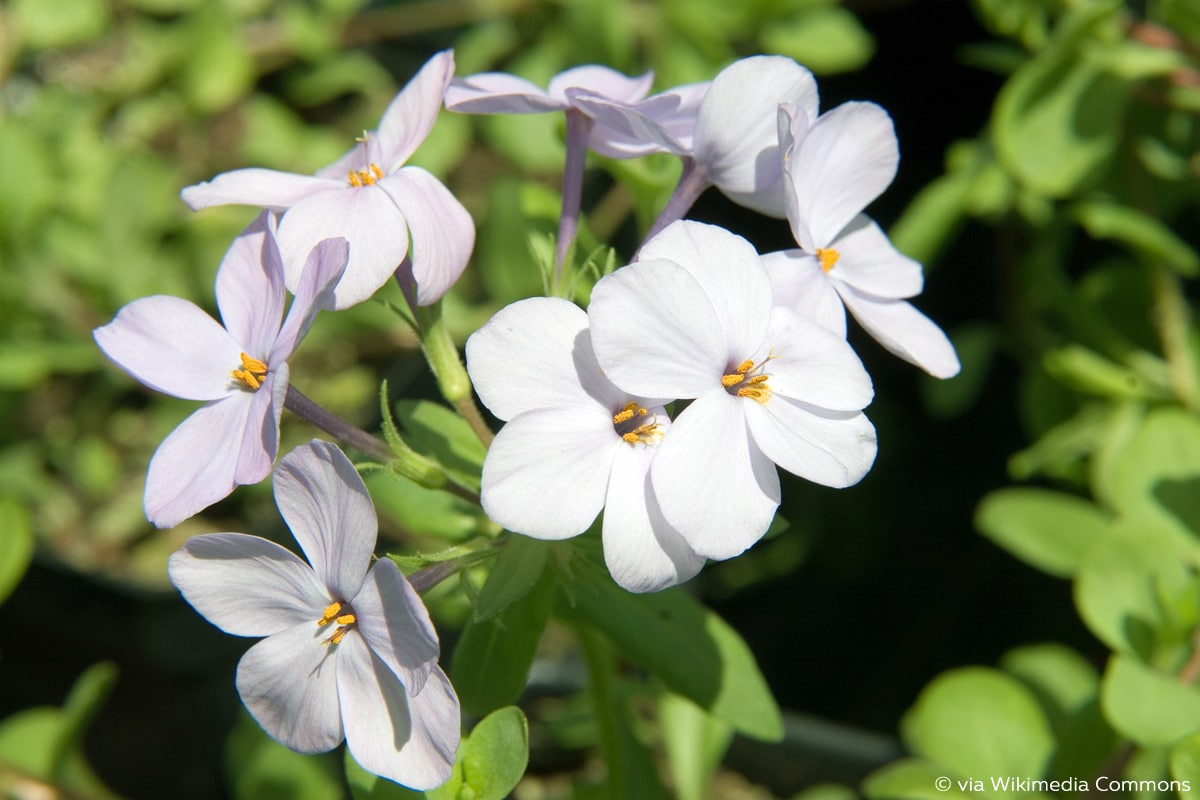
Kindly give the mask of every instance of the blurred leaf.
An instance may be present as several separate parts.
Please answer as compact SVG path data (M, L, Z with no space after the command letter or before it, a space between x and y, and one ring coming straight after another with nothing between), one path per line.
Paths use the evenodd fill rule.
M1200 689L1180 682L1173 677L1156 672L1130 657L1118 654L1111 659L1102 683L1102 701L1105 714L1115 729L1141 746L1151 747L1171 744L1200 729Z
M489 576L479 594L475 607L473 618L476 622L484 622L530 592L543 573L549 549L549 543L513 533L493 562Z
M1186 528L1194 545L1193 552L1200 553L1200 540L1195 539L1200 532L1200 420L1180 408L1164 407L1151 412L1113 461L1111 481L1107 490L1115 510L1131 518L1160 519L1174 526Z
M752 654L740 636L714 613L676 589L637 596L618 587L608 575L589 563L576 561L565 595L569 606L561 610L603 631L632 661L660 678L668 688L688 698L745 735L765 741L778 741L783 733L781 714Z
M952 331L950 337L961 364L961 372L951 379L943 380L923 375L919 385L923 404L930 415L942 419L954 418L966 413L975 406L983 391L990 373L997 347L998 331L995 325L985 322L969 323Z
M759 40L764 52L789 56L818 74L831 74L861 69L871 58L875 50L873 38L853 13L838 5L820 5L803 9L792 17L775 21L761 30Z
M1184 800L1196 800L1200 795L1200 732L1186 737L1177 743L1170 751L1169 760L1171 775L1175 780L1185 783L1188 788L1179 791L1178 796Z
M1054 749L1054 742L1046 716L1028 689L1013 678L998 671L979 667L967 667L943 673L927 686L901 721L902 736L911 750L963 776L1007 776L1040 777ZM1012 792L994 791L993 795L1006 796Z
M712 783L712 778L728 747L733 733L729 725L708 714L689 700L669 692L659 696L658 717L677 800L704 800Z
M476 256L479 266L478 273L489 295L497 305L503 305L543 293L542 277L528 247L528 237L535 234L552 235L556 229L561 200L557 194L543 186L514 180L498 180L492 184L489 194L489 212L481 227Z
M30 49L46 49L63 48L81 44L97 38L106 30L110 22L110 8L106 0L56 0L50 3L43 0L13 0L11 10L14 18L10 24L21 33L24 45Z
M460 485L478 491L480 484L480 473L487 450L463 418L447 407L434 402L422 400L401 400L395 403L396 417L402 427L410 435L410 444L421 453L432 457L443 466L454 481Z
M1078 203L1073 207L1073 216L1093 238L1114 240L1126 245L1136 254L1154 263L1163 263L1190 277L1200 274L1200 255L1159 220L1141 211L1109 201L1092 200Z
M1109 520L1108 516L1090 502L1064 493L1034 488L1009 488L992 492L983 499L976 512L975 524L984 535L1035 568L1060 578L1068 578L1074 575L1088 550L1106 534Z
M484 714L515 702L523 690L539 643L549 617L555 577L548 570L530 591L484 621L468 620L454 649L451 666L453 683L464 708L476 714Z
M56 176L51 157L51 148L41 135L17 119L9 118L0 120L0 242L16 242L25 240L32 234L41 218L53 208L56 197L55 184ZM7 359L0 359L0 363L7 364Z
M1043 364L1047 373L1067 387L1077 391L1108 398L1129 399L1165 398L1167 394L1165 390L1150 384L1139 372L1115 363L1087 347L1076 344L1069 344L1064 346L1046 351L1043 357Z
M822 783L810 787L793 796L790 800L857 800L861 796L855 790L845 785L833 783Z
M352 800L421 800L427 797L426 793L407 788L389 780L370 773L355 761L347 747L344 752L344 769Z
M903 253L927 266L932 264L949 244L965 218L967 197L973 182L973 175L963 171L951 171L936 178L918 192L888 232L895 247Z
M468 736L463 739L452 776L444 785L425 793L430 800L459 800L464 797L473 800L504 800L524 775L529 755L529 736L528 723L522 711L513 705L494 711L478 723Z
M424 488L407 479L385 470L377 470L363 474L364 480L378 509L392 518L404 529L413 534L435 537L451 541L461 541L486 530L490 524L484 520L478 507L445 491Z
M1049 31L1053 15L1060 3L1043 0L972 0L971 4L977 15L990 31L1003 36L1017 38L1030 50L1040 50L1049 38Z
M184 51L187 57L180 77L184 94L198 110L209 113L224 109L248 93L253 86L257 73L251 50L243 39L243 31L241 25L215 5L205 6L205 12L191 16L187 43Z
M225 752L226 771L234 800L263 800L267 798L285 798L289 800L340 800L344 797L332 754L306 755L294 752L269 737L248 715L242 713L226 741Z
M969 778L960 773L952 778L947 790L936 788L936 780L947 778L945 766L918 759L901 759L885 766L867 777L861 787L867 800L968 800L974 796L969 790Z
M0 530L4 533L0 538L0 604L8 597L20 582L32 559L34 547L34 538L29 511L13 497L0 497Z

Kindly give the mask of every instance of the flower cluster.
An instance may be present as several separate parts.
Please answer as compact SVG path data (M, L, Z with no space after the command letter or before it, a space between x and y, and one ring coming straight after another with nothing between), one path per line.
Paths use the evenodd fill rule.
M466 341L467 374L484 406L505 423L498 434L476 428L488 450L481 477L480 506L497 525L516 533L553 541L582 534L600 517L604 559L616 582L633 592L655 591L692 578L708 560L734 558L764 536L782 499L778 469L836 489L860 482L877 456L875 430L862 411L873 399L872 381L846 339L845 308L886 348L941 378L956 374L959 364L946 335L907 302L922 290L921 266L899 253L863 211L893 180L899 159L888 114L871 103L848 103L820 115L817 86L810 72L789 59L765 55L735 62L712 80L650 95L653 74L629 77L602 66L577 67L554 77L546 91L514 76L490 73L455 79L452 52L435 54L345 157L311 177L256 168L234 170L181 192L189 207L242 203L264 209L230 247L215 280L222 325L185 299L155 296L132 302L94 334L99 347L118 365L150 388L205 404L164 440L148 467L146 515L158 527L173 526L273 470L284 407L410 477L435 467L402 468L407 450L393 429L387 445L320 410L290 385L288 361L320 309L342 310L369 298L392 276L399 282L442 390L471 423L485 424L444 387L461 362L436 335L439 303L471 258L475 228L466 210L433 175L405 163L432 128L441 107L465 113L565 113L568 133L556 267L569 269L587 149L615 159L670 152L684 162L679 185L632 261L596 282L586 310L561 297L526 298L499 311ZM194 536L170 559L169 577L196 610L229 634L264 638L241 658L235 683L245 706L268 734L301 753L326 751L345 740L356 761L374 773L420 789L440 785L451 773L460 736L458 700L439 664L438 638L418 594L390 559L373 560L377 523L368 493L350 461L331 443L311 442L283 457L274 473L274 498L309 562L262 538L230 533ZM764 255L730 230L683 219L696 197L711 185L739 203L789 222L798 248ZM285 318L286 289L295 294Z

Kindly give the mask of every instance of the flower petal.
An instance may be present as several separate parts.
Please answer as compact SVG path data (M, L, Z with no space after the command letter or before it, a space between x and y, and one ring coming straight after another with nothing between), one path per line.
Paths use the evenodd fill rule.
M314 625L330 598L308 564L280 545L260 537L235 533L193 535L168 560L168 573L171 582L195 610L226 633L237 636L268 636L303 623Z
M818 102L816 82L811 73L791 59L779 56L755 56L734 62L717 75L701 103L694 141L695 158L705 170L711 182L734 201L765 214L778 217L784 216L782 155L779 149L777 111L780 103L790 102L800 105L812 119L816 117Z
M844 411L858 411L870 403L873 397L873 385L859 358L844 338L782 306L778 306L771 311L769 339L773 356L763 368L770 376L767 382L773 395L780 395L825 409Z
M771 286L757 252L748 241L718 226L683 220L670 225L642 247L641 259L665 259L680 265L690 273L703 288L719 318L726 343L726 354L739 362L759 349L766 333L769 311L772 305Z
M246 417L246 423L240 437L240 450L234 475L235 484L242 485L258 483L270 473L278 450L280 420L288 388L289 370L287 363L283 362L273 368L252 398Z
M261 727L272 737L290 749L303 753L326 752L337 746L343 738L342 718L337 689L338 647L324 643L328 636L312 620L302 623L268 637L251 647L239 662L236 675L236 687L244 705Z
M331 308L344 309L367 299L390 279L408 252L409 241L405 219L381 184L396 178L392 176L371 186L357 187L346 186L314 196L290 208L282 217L278 231L278 241L284 261L286 285L292 292L297 292L311 249L324 239L343 237L349 242L349 260L342 278L335 289Z
M344 180L336 181L328 179L261 168L247 168L219 174L210 181L183 188L180 198L193 210L222 205L246 205L282 211L314 195L333 189L340 189L346 185Z
M444 103L447 110L462 113L487 114L512 113L540 113L564 109L568 106L563 98L553 99L542 89L529 81L509 74L498 73L482 73L453 79L445 91Z
M625 104L580 89L569 89L566 94L573 104L596 122L588 139L589 148L607 157L620 159L636 157L655 152L669 152L682 156L691 154L700 103L710 84L705 82L681 86L634 104Z
M164 528L173 526L229 495L236 484L235 476L252 399L248 392L235 392L226 398L204 405L183 421L158 447L149 464L145 487L144 506L147 517L157 527Z
M389 173L403 165L431 131L442 106L443 98L456 69L452 50L444 50L431 57L393 100L382 115L377 134L380 141L382 168Z
M370 648L406 686L410 695L415 695L422 689L430 672L436 665L439 653L438 638L427 611L419 596L392 561L385 558L377 561L369 571L361 589L351 602L357 617L357 628Z
M796 204L789 217L797 243L805 250L815 254L816 249L830 247L841 232L866 206L883 192L895 177L899 159L898 145L890 115L874 103L848 102L822 115L812 125L793 149L785 169Z
M642 445L625 445L617 448L609 481L602 530L604 556L607 567L617 583L630 592L652 592L684 582L699 572L705 562L665 520L654 496L649 477L650 464L656 449Z
M747 403L746 419L754 441L766 456L789 472L816 483L835 488L843 488L857 483L873 465L877 448L874 428L863 414L856 412L840 412L826 411L775 395L765 404Z
M843 286L837 286L839 294L854 317L873 338L894 354L920 367L936 378L951 378L960 371L960 364L952 344L940 328L910 304L901 300L880 300Z
M832 279L840 281L874 297L890 299L907 299L922 292L924 279L921 264L898 252L877 224L864 215L858 215L834 242L839 258L828 274Z
M797 249L792 249L763 255L761 261L770 278L774 303L791 309L843 338L846 336L846 312L841 299L830 280L821 268L818 259Z
M474 223L468 212L440 181L425 170L407 166L380 184L400 210L409 229L413 275L415 279L417 303L422 306L430 305L442 297L457 281L470 258L475 242Z
M721 321L709 295L690 272L672 261L643 259L607 275L594 286L588 311L591 338L598 362L606 375L615 385L631 393L652 397L693 398L719 385L727 360L727 348Z
M349 248L346 240L341 237L321 240L308 254L303 270L299 277L292 304L274 342L269 363L284 362L291 356L299 342L306 334L320 309L331 305L333 294L347 267L349 258Z
M233 384L232 370L240 368L242 348L223 327L193 303L177 297L159 295L138 299L124 306L110 323L94 330L93 335L97 344L109 359L147 387L163 393L186 399L208 401L227 397L236 390Z
M217 304L223 323L233 340L239 343L247 353L257 358L267 357L279 329L283 311L284 297L283 267L274 235L274 221L265 210L238 235L224 257L216 277L215 288Z
M424 790L439 786L449 778L460 738L461 717L457 699L443 672L435 668L421 693L410 698L401 684L382 661L377 658L359 637L347 636L339 646L337 669L337 687L342 709L348 748L356 761L366 770L415 789Z
M630 103L642 100L648 93L653 83L654 73L649 71L637 76L628 76L612 68L600 65L583 65L559 73L549 81L547 94L553 99L569 105L567 90L573 88L583 89L619 102Z
M350 601L357 595L364 581L377 538L377 516L364 484L353 465L334 444L315 440L291 451L279 463L274 476L274 494L280 512L319 577L338 600Z
M769 526L781 498L776 468L751 440L746 426L744 405L758 405L717 390L698 398L676 418L660 446L651 467L652 485L663 515L697 554L721 561L739 554L759 540Z
M516 416L501 429L490 447L483 467L481 501L484 509L492 520L506 528L535 538L557 540L580 534L592 524L603 505L615 450L622 442L616 434L608 412L597 405L534 409Z

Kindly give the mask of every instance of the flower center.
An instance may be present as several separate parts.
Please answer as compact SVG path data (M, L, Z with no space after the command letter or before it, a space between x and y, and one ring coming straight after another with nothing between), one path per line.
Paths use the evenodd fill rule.
M830 248L817 248L816 255L820 262L822 270L827 273L832 269L840 257L840 253L836 249Z
M736 366L733 371L723 375L721 382L728 392L739 397L748 398L765 405L771 394L770 388L767 384L769 376L762 372L763 366L776 356L770 355L756 366L753 360L747 359Z
M358 188L372 185L385 176L379 166L370 160L368 142L369 134L365 130L362 136L355 139L363 145L364 160L368 165L363 168L348 171L348 181L351 186Z
M331 636L325 639L324 643L338 645L348 631L352 629L357 620L356 616L352 608L348 604L336 600L325 608L322 616L317 622L318 629L335 622L338 626Z
M264 362L254 358L243 352L240 355L242 367L231 371L233 377L254 392L260 387L268 372L268 365Z
M656 443L662 436L657 420L657 415L650 415L648 410L636 402L629 402L623 409L612 416L613 425L616 432L627 444L634 445L639 443L648 444Z

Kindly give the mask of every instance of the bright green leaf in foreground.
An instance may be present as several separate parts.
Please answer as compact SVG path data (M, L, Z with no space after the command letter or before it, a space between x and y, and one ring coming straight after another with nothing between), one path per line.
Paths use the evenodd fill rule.
M527 721L522 711L512 705L497 710L479 722L468 736L462 740L452 776L443 786L427 792L425 796L433 800L505 800L524 774L529 754L529 734Z
M1156 672L1128 656L1114 655L1103 680L1102 696L1105 715L1119 732L1140 745L1150 747L1170 744L1200 730L1200 689L1180 682L1175 677Z
M1074 574L1087 551L1107 530L1108 516L1094 505L1084 500L1064 493L1034 488L1010 488L996 491L986 496L977 510L975 523L983 534L1032 566L1057 577L1068 578Z

